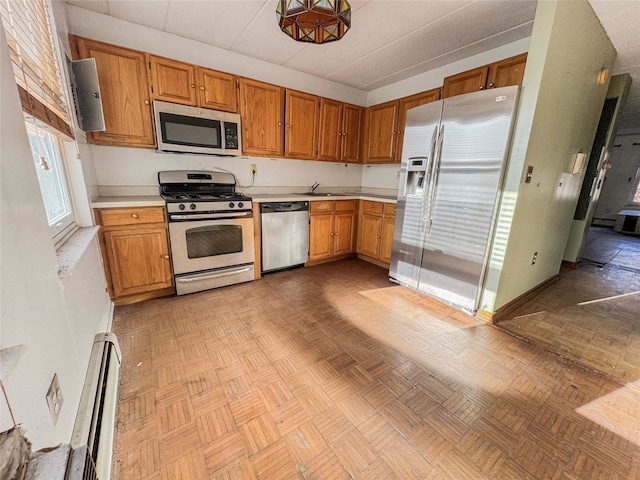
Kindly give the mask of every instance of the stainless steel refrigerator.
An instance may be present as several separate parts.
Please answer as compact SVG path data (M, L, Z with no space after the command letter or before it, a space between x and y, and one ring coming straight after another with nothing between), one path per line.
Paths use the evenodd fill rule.
M449 98L410 109L405 126L398 194L397 210L389 278L399 283L418 290L468 312L477 310L488 257L516 111L519 87L513 86L481 91Z

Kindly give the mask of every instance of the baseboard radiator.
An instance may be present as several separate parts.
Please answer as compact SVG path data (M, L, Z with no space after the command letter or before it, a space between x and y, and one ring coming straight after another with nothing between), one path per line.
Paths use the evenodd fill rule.
M121 352L115 335L111 333L99 333L95 337L71 441L72 454L66 480L109 480L111 475L111 464L116 416L118 383L121 361Z

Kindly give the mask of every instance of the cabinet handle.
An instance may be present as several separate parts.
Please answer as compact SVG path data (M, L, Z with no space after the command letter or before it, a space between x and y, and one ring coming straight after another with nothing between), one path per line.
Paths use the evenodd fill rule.
M282 126L282 122L278 122L278 126Z
M397 209L397 208L398 207L394 208L394 213L396 213Z
M290 128L290 125L288 124L286 124L286 128Z
M133 215L132 213L132 218L138 218L139 216L138 214L134 213Z
M379 239L381 238L380 235L376 235L376 238Z
M201 85L200 90L204 91L206 89L204 88L206 87L202 86Z
M164 257L165 259L169 259L170 258L168 254L167 256L165 253Z
M484 90L485 87L482 85L479 87L479 90Z
M372 204L370 204L370 208L374 208L374 205Z
M338 232L334 232L334 236L338 236Z
M145 105L149 105L150 104L149 100L146 100L144 101Z
M494 83L492 81L490 84L489 82L489 87L494 87Z
M195 84L191 84L191 88L195 88Z

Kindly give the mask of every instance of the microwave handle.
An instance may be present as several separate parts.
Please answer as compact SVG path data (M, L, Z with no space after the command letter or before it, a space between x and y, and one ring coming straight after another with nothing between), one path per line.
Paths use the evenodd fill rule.
M189 220L194 221L211 219L213 220L217 219L234 218L253 217L253 211L247 211L245 212L230 212L226 213L196 214L183 215L169 214L169 220L178 221L182 221Z

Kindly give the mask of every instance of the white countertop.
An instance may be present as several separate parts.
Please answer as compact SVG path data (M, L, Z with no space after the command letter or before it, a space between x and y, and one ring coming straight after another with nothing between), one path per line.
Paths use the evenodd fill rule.
M368 193L340 194L332 194L327 196L319 195L304 195L298 194L285 193L281 194L257 194L251 195L254 202L281 202L304 201L342 200L357 199L390 203L396 203L396 198L391 196ZM158 195L129 195L127 196L103 196L99 197L90 204L94 208L116 208L164 206L166 202Z

